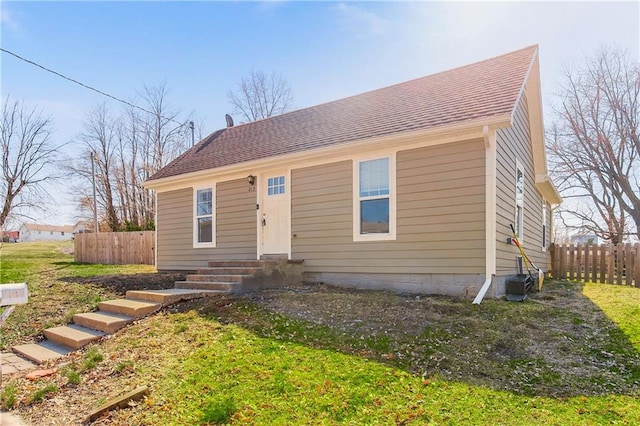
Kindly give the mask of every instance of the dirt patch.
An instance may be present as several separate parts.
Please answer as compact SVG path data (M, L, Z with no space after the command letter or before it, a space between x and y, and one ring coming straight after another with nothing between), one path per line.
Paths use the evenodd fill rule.
M94 277L80 277L62 278L61 281L71 283L96 285L112 291L119 296L124 296L128 290L155 290L173 288L176 281L184 280L186 276L182 273L170 273L164 274L156 273L121 275L106 275Z
M478 306L459 299L441 296L421 296L374 291L354 291L322 285L281 290L271 290L244 296L250 302L286 317L327 327L345 338L338 349L358 354L369 353L371 357L393 364L425 377L440 377L534 395L569 396L576 395L637 394L640 389L640 356L625 336L590 300L581 294L581 285L550 282L541 293L533 294L522 304L500 300L487 300ZM370 348L357 342L370 342Z

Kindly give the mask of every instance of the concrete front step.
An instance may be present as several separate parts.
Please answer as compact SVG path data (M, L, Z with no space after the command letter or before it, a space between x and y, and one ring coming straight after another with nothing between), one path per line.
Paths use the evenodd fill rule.
M73 316L73 322L78 325L95 330L98 330L110 334L130 323L133 322L133 318L129 316L105 311L99 311L97 312L93 312L77 314Z
M72 350L71 348L53 343L49 341L45 341L37 344L29 344L19 345L12 347L13 351L23 357L38 364L42 364L44 362L60 358L69 354Z
M117 314L126 315L135 319L138 319L150 314L160 309L163 305L142 300L122 299L115 299L109 301L99 302L99 310Z
M174 288L173 289L153 290L135 290L127 291L126 296L127 298L140 300L161 304L163 307L177 302L212 296L215 295L220 294L220 291Z
M250 275L254 274L263 270L263 267L210 267L208 268L203 268L197 269L197 274L200 275Z
M79 349L96 340L100 339L106 333L76 325L70 325L68 326L63 326L46 329L43 332L44 336L50 341L62 345L67 346L75 350Z
M214 274L209 275L187 275L186 281L193 281L216 282L242 282L243 278L249 277L251 275L230 275Z
M234 292L241 291L242 284L237 282L218 282L214 281L210 282L202 281L176 281L174 287L180 289L189 289L208 290L212 290L220 292Z

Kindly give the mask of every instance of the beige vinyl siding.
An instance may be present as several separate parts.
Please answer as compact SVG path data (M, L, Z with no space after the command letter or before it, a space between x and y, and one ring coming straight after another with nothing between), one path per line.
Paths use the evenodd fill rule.
M397 241L353 241L353 183L352 160L292 170L292 258L304 259L306 272L417 274L484 274L485 250L484 146L481 140L463 142L397 152L396 174L397 194Z
M523 231L523 246L526 253L539 268L546 269L547 265L547 252L542 250L542 207L543 199L535 186L532 145L530 135L526 98L524 94L515 110L513 124L511 128L497 130L497 271L497 275L508 275L516 272L516 257L520 255L517 247L508 245L505 240L513 235L508 224L513 224L515 219L515 198L516 158L520 161L525 180ZM548 226L547 241L550 241L550 226ZM551 216L551 209L546 212Z
M157 253L159 270L191 270L206 266L209 260L237 260L256 259L257 253L256 209L256 192L249 192L246 180L243 179L218 183L216 187L216 248L193 248L193 188L188 188L167 192L158 193L158 213L157 218L158 232Z

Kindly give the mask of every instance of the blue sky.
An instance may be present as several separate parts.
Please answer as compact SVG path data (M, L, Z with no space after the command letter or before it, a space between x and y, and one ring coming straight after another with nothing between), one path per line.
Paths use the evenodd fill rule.
M456 67L539 43L544 104L547 125L554 93L558 92L563 69L580 63L585 56L604 44L615 44L640 57L640 7L638 2L291 2L97 2L58 2L2 1L2 47L122 99L132 100L144 85L168 84L170 105L202 122L205 134L224 126L224 114L232 111L225 93L254 68L281 73L292 85L296 108L314 105ZM81 130L86 111L105 101L115 112L121 108L117 103L3 53L0 57L2 99L8 95L40 108L55 119L55 141L70 142ZM60 186L50 189L54 196L48 213L37 217L40 221L55 224L74 223L72 198ZM78 148L71 144L69 150L71 154Z

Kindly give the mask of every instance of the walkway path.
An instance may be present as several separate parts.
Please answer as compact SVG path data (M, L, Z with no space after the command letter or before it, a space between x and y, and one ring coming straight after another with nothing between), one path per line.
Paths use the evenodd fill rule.
M36 367L36 365L29 361L20 357L13 353L9 352L2 352L0 355L0 363L2 375L8 375L31 369ZM0 423L0 425L4 425L4 423Z
M10 413L2 412L0 412L0 425L5 426L25 426L25 423L20 420L19 418L14 415Z

